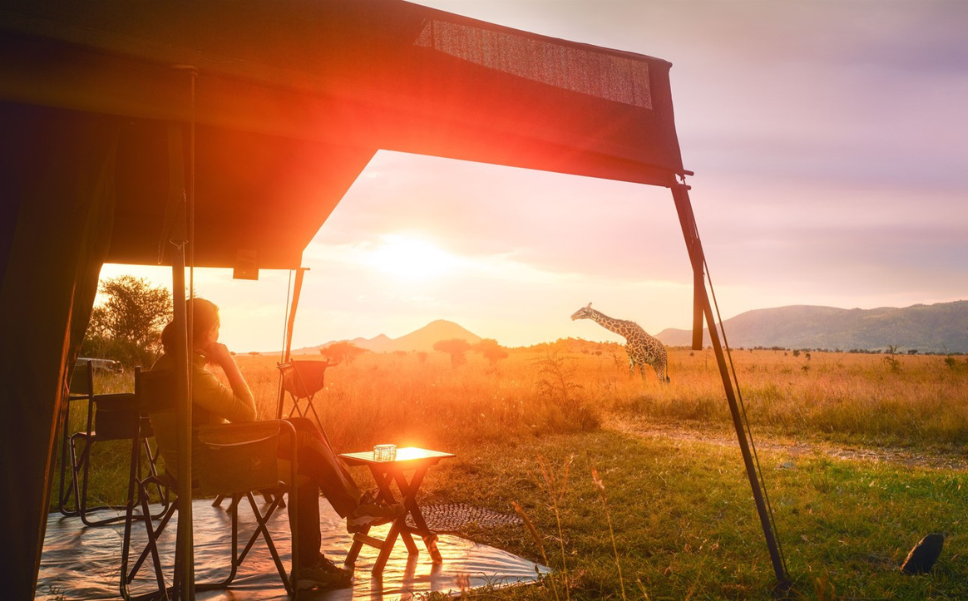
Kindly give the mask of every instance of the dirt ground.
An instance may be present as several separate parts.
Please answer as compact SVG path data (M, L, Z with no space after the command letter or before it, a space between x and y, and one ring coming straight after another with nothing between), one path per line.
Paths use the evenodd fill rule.
M775 439L757 435L754 429L754 444L757 451L788 452L791 462L803 455L824 454L836 460L850 460L893 463L910 467L964 471L968 471L968 453L953 451L917 451L901 448L845 446L812 441ZM723 430L704 431L692 428L656 424L632 418L611 416L604 422L603 428L638 437L666 439L725 446L739 446L735 432Z

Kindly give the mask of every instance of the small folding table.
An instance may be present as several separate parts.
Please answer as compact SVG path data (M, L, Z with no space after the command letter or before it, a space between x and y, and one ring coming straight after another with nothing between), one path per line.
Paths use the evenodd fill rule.
M436 546L437 535L429 529L416 500L416 496L428 469L442 460L455 457L452 453L409 447L396 449L396 458L391 461L381 461L374 458L374 452L370 451L340 454L341 458L350 466L368 466L379 488L379 498L388 503L398 502L390 486L396 482L406 512L393 521L386 538L382 540L368 535L369 529L354 535L354 540L344 565L353 566L364 544L377 548L380 552L372 569L372 573L381 574L398 537L402 539L410 555L418 554L418 550L411 535L416 534L420 536L435 563L442 562L442 557ZM412 519L414 526L407 525L407 516ZM407 472L411 472L411 477L407 479Z

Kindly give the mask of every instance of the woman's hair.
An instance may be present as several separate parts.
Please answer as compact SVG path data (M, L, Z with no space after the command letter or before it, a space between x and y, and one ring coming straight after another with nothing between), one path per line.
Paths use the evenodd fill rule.
M188 314L192 315L193 322L192 327L192 340L197 345L209 331L220 323L218 306L210 301L200 298L192 298L187 301L186 307ZM175 341L175 331L173 321L167 324L162 332L162 345L166 354L174 353Z

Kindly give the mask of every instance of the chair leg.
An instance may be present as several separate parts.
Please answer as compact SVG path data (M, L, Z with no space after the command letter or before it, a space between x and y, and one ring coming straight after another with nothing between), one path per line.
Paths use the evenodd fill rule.
M246 494L255 517L258 523L258 527L252 536L240 560L240 563L245 555L251 547L258 535L261 534L266 543L275 564L278 572L284 584L288 594L293 595L295 590L294 586L290 582L279 554L268 532L268 520L272 515L281 505L282 493L278 491L275 495L275 499L269 506L264 514L260 513L255 503L254 497L251 492Z
M173 503L159 524L157 529L152 529L152 520L146 516L150 516L150 509L147 500L147 490L143 490L144 494L142 497L142 509L148 537L148 546L141 556L134 569L137 570L143 562L146 557L146 552L150 552L155 571L156 579L159 589L163 594L164 598L167 599L167 589L165 585L164 577L157 545L157 540L177 508L177 504Z
M75 515L80 515L83 522L86 505L83 498L86 494L86 477L83 483L83 494L80 488L80 472L83 470L85 474L89 456L90 446L90 439L86 434L78 433L70 437L70 452L72 476L72 490L76 511ZM77 451L77 439L79 436L84 438L84 448L79 457Z
M236 575L241 559L238 553L238 505L242 495L234 494L231 497L230 510L232 517L232 535L231 552L230 571L227 577L218 582L200 583L195 583L195 590L200 592L205 591L222 589L231 584Z
M89 437L85 442L85 448L82 456L83 470L83 477L81 480L81 488L79 509L79 513L82 521L85 525L90 526L96 525L95 523L88 520L87 515L88 510L87 505L87 496L90 460L90 451L93 442Z
M126 513L125 531L122 552L121 581L121 591L123 599L130 600L131 596L128 587L134 580L146 560L150 556L153 564L158 593L163 599L168 599L167 587L165 582L157 545L157 541L177 509L176 503L172 500L156 528L153 527L150 515L147 486L141 481L137 482L138 494L142 515L138 516L133 514L136 503L132 502ZM128 569L130 555L131 535L131 529L134 521L144 521L147 539L146 545L132 568Z
M143 439L142 442L148 465L148 469L149 479L153 481L154 488L159 498L162 507L159 513L151 516L154 520L160 518L165 512L169 505L169 491L157 478L156 458L151 449L147 439ZM132 459L137 461L138 477L140 480L141 472L140 453L138 457Z
M316 420L318 426L321 432L325 431L324 430L321 419L317 412L313 403L313 398L311 395L307 400L307 413L311 411Z
M77 505L72 510L67 506L70 500L74 495L73 462L72 460L70 466L71 481L65 490L66 476L68 472L69 443L68 426L70 411L70 404L68 400L68 407L60 426L62 433L62 438L58 494L58 509L63 516L68 517L72 517L77 515Z

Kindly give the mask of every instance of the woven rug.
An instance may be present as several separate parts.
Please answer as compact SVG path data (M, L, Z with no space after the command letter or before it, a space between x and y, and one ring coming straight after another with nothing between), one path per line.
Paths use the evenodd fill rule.
M523 525L519 516L500 513L484 508L460 503L422 506L421 511L430 529L437 532L458 532L463 528L474 524L482 528L491 528L512 525ZM412 521L408 516L408 523L412 526Z
M538 576L550 573L549 569L504 551L468 540L448 532L442 532L437 543L444 562L434 563L421 540L416 540L419 554L409 555L403 544L396 544L381 578L373 578L371 571L379 550L364 546L356 563L355 577L351 588L308 592L307 601L360 601L417 599L435 592L455 596L466 587L502 586L534 581ZM78 517L64 517L56 513L49 516L35 599L47 601L117 599L120 578L119 563L124 524L96 528L85 528ZM193 502L195 571L199 581L210 581L224 576L231 540L231 515L222 507L212 507L210 499L197 499ZM230 590L198 592L198 601L289 601L268 551L261 540L252 549ZM346 532L345 520L339 517L324 497L319 498L323 554L340 564L352 543L352 536ZM428 516L450 516L432 523L432 527L455 527L475 522L489 527L510 522L515 517L462 505L441 505L423 509ZM289 562L290 535L285 510L276 512L267 524L285 565ZM170 573L176 528L173 520L160 540L163 562ZM156 589L152 571L150 567L142 571L132 588L136 595ZM247 506L239 516L244 537L255 529L256 522ZM140 524L135 530L135 549L144 546L144 526ZM390 524L374 528L374 537L385 538Z

